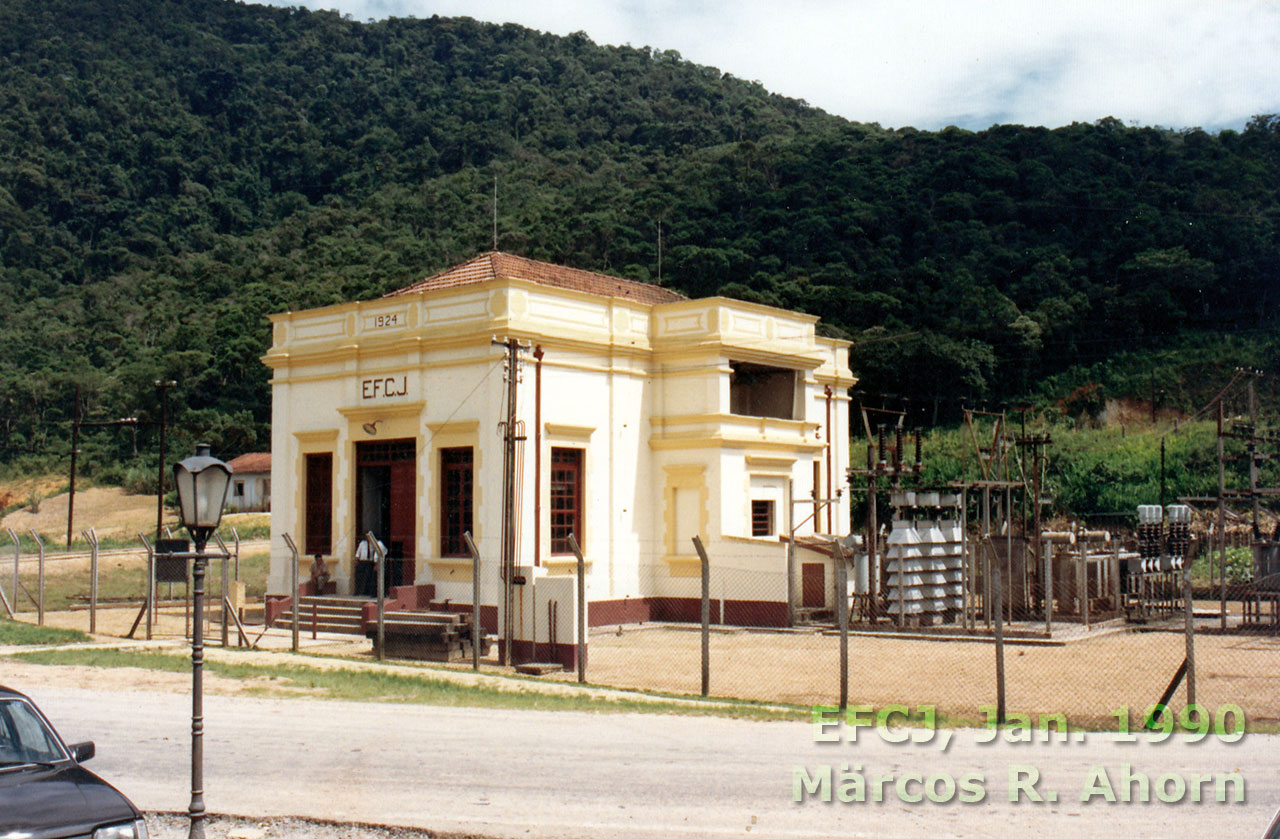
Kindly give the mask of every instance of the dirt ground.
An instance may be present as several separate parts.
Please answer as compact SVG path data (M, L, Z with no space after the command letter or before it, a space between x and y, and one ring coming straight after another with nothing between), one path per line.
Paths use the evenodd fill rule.
M134 539L139 532L150 534L154 532L156 519L156 496L132 495L119 488L89 488L77 491L74 504L73 534L76 541L81 541L80 531L93 527L99 537ZM10 513L0 520L0 531L9 528L24 535L30 530L56 537L56 544L47 545L50 550L63 549L67 525L67 514L71 496L64 493L40 500L37 513L25 507ZM30 491L50 491L50 487L33 482L29 488L24 483L7 485L0 489L12 503L23 503ZM266 522L270 514L246 513L223 516L226 524L240 523L239 527ZM164 523L176 532L179 528L175 513L165 509Z
M1185 636L1175 631L1120 631L1059 646L1006 644L1007 709L1028 714L1060 713L1077 722L1114 725L1116 709L1128 707L1133 721L1158 699L1185 656ZM940 713L963 720L981 721L979 707L995 703L995 654L991 642L913 640L856 635L850 638L849 697L854 704L936 705ZM821 633L715 631L711 638L710 692L712 696L802 705L838 703L839 638ZM591 634L587 675L591 684L698 696L700 689L700 636L696 630L658 625ZM1280 637L1200 635L1195 638L1198 703L1212 710L1237 704L1251 723L1280 724ZM303 627L303 650L315 664L332 655L334 666L379 666L349 661L349 657L369 654L367 640L323 635L314 641ZM84 672L85 680L120 679L134 689L169 689L186 681L184 674L124 671L108 674ZM183 646L186 623L181 607L169 607L153 630L155 639ZM99 612L100 639L124 637L138 610L104 609ZM48 612L47 625L87 630L87 612ZM0 677L20 666L23 680L40 679L40 667L0 661ZM237 693L250 685L209 676L211 692ZM279 651L237 655L237 660L279 661ZM288 648L287 632L275 629L265 644ZM546 682L573 682L577 673L569 672L547 677ZM213 624L206 636L212 646L219 644L220 628ZM1185 703L1185 683L1170 703L1177 710ZM483 671L497 676L505 671L486 663ZM470 672L436 669L463 678L473 678ZM262 629L255 627L248 634L255 639Z
M7 509L15 505L28 503L34 499L38 501L48 495L64 490L67 485L67 479L62 476L44 476L30 477L14 480L0 482L0 509Z
M75 538L80 539L80 530L94 527L99 537L115 537L130 538L140 531L148 533L154 531L156 518L156 496L131 495L118 488L90 488L76 492L73 527ZM65 537L70 496L65 493L40 501L38 512L33 513L27 507L11 513L0 520L0 529L10 528L23 535L32 529L41 534L56 534ZM166 511L165 523L176 527L176 519L171 511ZM59 539L58 548L65 547Z
M1176 632L1123 632L1060 646L1005 645L1008 708L1011 712L1064 714L1073 720L1103 722L1126 705L1134 718L1156 702L1185 656L1185 636ZM917 640L855 636L849 640L849 702L882 706L892 703L937 705L939 712L965 719L979 719L978 707L995 703L995 656L993 643ZM799 704L836 704L839 696L839 638L817 634L746 632L713 633L710 643L710 695ZM700 634L683 628L659 628L591 635L587 678L596 684L685 693L700 692ZM1215 710L1226 704L1240 705L1251 722L1280 723L1280 637L1200 636L1196 637L1197 703ZM1178 708L1186 701L1184 686L1171 703Z

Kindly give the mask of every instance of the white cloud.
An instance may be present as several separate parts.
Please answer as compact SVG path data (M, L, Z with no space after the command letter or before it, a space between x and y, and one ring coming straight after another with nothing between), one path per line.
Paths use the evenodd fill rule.
M688 60L709 65L854 120L935 129L952 123L977 130L999 122L1055 126L1113 116L1123 121L1177 127L1239 127L1252 114L1280 111L1280 74L1275 71L1280 50L1280 5L1260 0L1083 0L1053 4L1011 0L795 0L785 7L771 0L743 0L733 3L612 0L519 3L508 0L302 0L309 8L335 8L358 20L396 16L463 15L494 22L512 22L561 35L583 30L597 43L676 49Z

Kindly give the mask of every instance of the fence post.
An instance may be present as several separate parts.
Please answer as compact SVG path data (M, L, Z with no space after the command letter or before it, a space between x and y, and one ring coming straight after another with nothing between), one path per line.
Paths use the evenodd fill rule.
M286 533L282 537L292 554L291 571L292 618L291 623L292 640L291 649L295 653L299 651L299 635L300 631L299 616L300 611L299 560L299 552L295 543L290 534Z
M377 579L377 658L380 662L385 660L385 634L384 621L385 599L385 553L376 537L370 530L365 536L366 541L375 558L375 571Z
M90 601L89 605L90 621L89 634L96 634L96 615L98 596L99 568L99 545L95 529L91 527L88 531L82 531L82 536L89 545L91 565L90 572Z
M7 596L6 596L2 586L0 586L0 603L4 608L7 614L10 619L16 619L14 611ZM15 603L16 601L16 592L15 594Z
M987 550L994 551L994 545L991 539L991 498L990 487L984 485L982 497L981 547L982 559L978 564L982 565L983 577L983 599L982 603L984 624L988 629L992 627L992 590L991 567L992 563Z
M577 661L578 683L586 683L586 656L587 652L586 637L586 605L585 582L585 562L583 553L574 535L570 533L568 539L570 547L576 557L577 619Z
M229 599L227 578L228 572L227 567L231 558L231 554L221 536L214 534L214 538L219 546L223 568L222 580L224 588L221 595L223 628L223 647L229 647L229 622L235 622L238 634L237 639L238 646L244 646L249 643L245 630L238 614L232 607ZM314 636L314 620L313 622L313 638Z
M223 539L215 534L219 548L224 556L222 562L220 582L221 588L221 636L222 648L229 647L229 607L228 602L229 580L229 572L228 563L226 557L230 554Z
M146 546L148 567L147 576L147 590L145 600L145 606L147 610L146 619L146 640L152 640L153 634L153 622L158 614L158 605L156 601L157 588L155 566L155 554L153 545L143 535L139 534Z
M43 627L44 623L45 566L45 551L43 543L38 534L33 529L29 531L36 542L38 547L38 584L37 599L38 625Z
M972 593L975 587L973 578L970 551L970 543L968 531L968 505L967 486L961 489L960 527L962 551L963 556L961 566L962 590L963 594L962 603L962 622L965 629L972 629L971 622Z
M1110 589L1116 608L1124 607L1124 597L1121 587L1120 574L1121 560L1120 556L1121 544L1118 536L1113 536L1112 543L1112 556L1110 562Z
M990 545L988 567L992 580L995 649L996 655L997 709L997 725L1003 725L1005 721L1006 701L1003 632L1002 585L1001 563L994 549L994 545Z
M16 619L16 615L15 610L18 604L18 599L17 574L20 548L16 537L11 529L7 531L14 544L15 553L14 560L14 585L12 593L12 605L4 594L2 585L0 588L0 603L3 603L5 609L10 619Z
M840 542L836 539L832 541L833 551L835 590L835 606L838 618L840 655L840 710L845 711L848 706L848 676L849 654L848 642L849 616L847 567Z
M1187 691L1187 705L1192 706L1196 704L1196 679L1194 645L1194 623L1192 589L1190 577L1191 562L1186 561L1182 572L1183 580L1183 592L1185 607L1186 677Z
M19 539L15 532L10 527L7 532L13 544L14 551L13 568L13 584L12 591L13 599L12 608L16 614L18 607L20 598L19 594L20 588L19 568L21 551Z
M154 571L154 553L152 545L142 533L137 533L147 552L147 568L146 581L147 585L143 603L126 637L132 638L145 613L146 619L146 634L147 640L151 640L152 634L153 596L155 590Z
M1050 540L1042 540L1042 548L1044 555L1045 592L1046 628L1046 634L1052 637L1054 608L1054 583L1053 572L1054 546Z
M18 565L22 558L22 543L18 543L18 534L13 532L13 528L6 528L5 532L9 534L9 538L13 540L13 592L12 615L18 617L18 602L21 598L19 593L22 589L22 580L18 580Z
M482 631L480 619L480 555L473 541L470 531L466 531L463 536L472 560L472 665L474 671L479 671L480 661L480 649L482 642Z
M709 696L709 661L710 593L709 562L707 554L699 536L695 535L692 540L700 559L701 579L701 695L705 697Z
M794 590L795 556L794 488L794 480L789 478L787 489L788 538L786 550L786 572L787 576L786 587L787 606L786 611L787 627L795 627L795 594Z

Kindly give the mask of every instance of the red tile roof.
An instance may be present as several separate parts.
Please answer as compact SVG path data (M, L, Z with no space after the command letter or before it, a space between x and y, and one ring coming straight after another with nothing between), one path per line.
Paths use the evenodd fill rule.
M271 471L271 455L268 451L242 454L227 463L234 473L267 473Z
M673 290L650 284L610 276L585 270L561 266L496 251L484 254L386 295L386 297L461 286L497 279L513 278L603 296L624 298L647 304L668 303L688 299Z

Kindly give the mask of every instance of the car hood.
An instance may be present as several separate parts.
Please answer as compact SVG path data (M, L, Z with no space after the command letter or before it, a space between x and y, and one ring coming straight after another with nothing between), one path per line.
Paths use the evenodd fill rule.
M137 818L137 812L124 796L97 776L74 763L64 767L45 769L11 770L0 774L0 836L12 836L16 839L50 839L91 834L96 827Z

